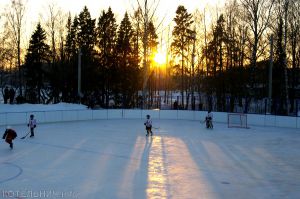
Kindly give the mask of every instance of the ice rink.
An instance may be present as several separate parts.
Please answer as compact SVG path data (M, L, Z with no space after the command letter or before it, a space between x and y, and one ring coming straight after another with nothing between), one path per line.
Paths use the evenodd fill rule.
M233 198L250 199L298 199L300 195L300 131L296 129L251 126L250 129L227 128L227 124L215 124L214 130L208 130L198 121L168 120L153 120L154 137L146 137L142 119L116 119L76 122L42 124L38 125L35 138L19 139L28 132L27 127L23 125L13 126L19 135L15 141L13 150L2 140L0 147L0 198L68 198L91 199L172 199L229 199Z

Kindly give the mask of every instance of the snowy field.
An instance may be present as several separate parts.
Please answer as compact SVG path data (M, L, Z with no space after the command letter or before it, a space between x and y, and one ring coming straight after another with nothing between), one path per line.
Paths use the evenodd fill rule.
M106 199L172 199L228 199L232 198L253 199L298 199L300 195L300 134L299 129L288 128L258 127L253 126L249 129L228 128L225 124L216 123L213 130L207 130L199 121L167 120L154 120L154 137L146 138L142 119L116 119L114 120L102 120L43 124L39 124L34 138L19 139L28 132L26 125L13 125L18 134L13 151L4 141L0 145L0 198L53 198Z

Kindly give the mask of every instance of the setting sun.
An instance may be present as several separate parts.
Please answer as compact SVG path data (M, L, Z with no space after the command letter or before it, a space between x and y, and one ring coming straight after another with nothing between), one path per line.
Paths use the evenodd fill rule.
M159 64L161 64L159 65L165 64L166 60L166 55L165 54L161 52L157 52L154 57L154 61Z

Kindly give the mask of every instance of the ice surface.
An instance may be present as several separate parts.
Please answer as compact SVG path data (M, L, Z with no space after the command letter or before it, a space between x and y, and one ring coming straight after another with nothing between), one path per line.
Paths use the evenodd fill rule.
M154 120L154 137L146 138L143 120L135 119L129 120L117 119L115 120L104 120L43 124L39 124L34 138L19 139L29 131L25 125L14 126L19 136L14 142L16 147L10 151L8 144L3 142L0 145L0 198L54 198L107 199L143 199L150 198L207 199L232 198L255 199L260 198L269 199L298 199L300 195L300 138L299 129L255 127L248 129L227 128L227 124L214 124L214 130L208 130L198 121L168 120Z

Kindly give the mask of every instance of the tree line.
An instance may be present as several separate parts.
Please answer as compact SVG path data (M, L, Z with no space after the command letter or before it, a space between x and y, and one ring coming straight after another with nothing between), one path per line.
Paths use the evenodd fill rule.
M156 6L147 5L147 0L131 13L126 12L118 25L113 9L102 10L97 20L92 18L87 6L77 15L65 14L54 6L48 6L49 15L44 23L38 23L29 40L27 49L22 49L20 43L21 37L22 18L25 6L21 0L12 1L11 8L5 11L5 27L0 34L1 43L0 48L1 81L2 87L6 84L14 85L20 89L19 94L27 101L33 103L55 103L61 101L74 102L83 97L86 101L96 101L101 107L108 107L113 100L113 106L125 108L145 107L145 100L148 106L153 105L156 94L160 90L165 92L165 101L168 101L169 91L179 90L181 95L179 102L185 110L190 106L195 109L197 96L199 107L203 100L208 104L208 109L214 109L220 111L234 111L235 104L247 105L256 100L266 99L271 111L281 114L289 114L297 111L296 100L300 98L299 86L300 82L300 45L299 41L300 11L300 2L295 0L236 0L228 1L224 7L211 15L209 24L207 10L197 10L191 14L183 5L179 5L174 16L170 32L164 39L167 44L167 53L165 70L158 74L151 68L155 67L153 56L162 43L158 37L163 37L160 31L160 24L154 17L157 13L153 10L148 12ZM78 94L78 64L79 56L81 61L81 88L83 95ZM44 90L49 90L50 98L44 99ZM216 99L216 106L213 107L212 98Z

